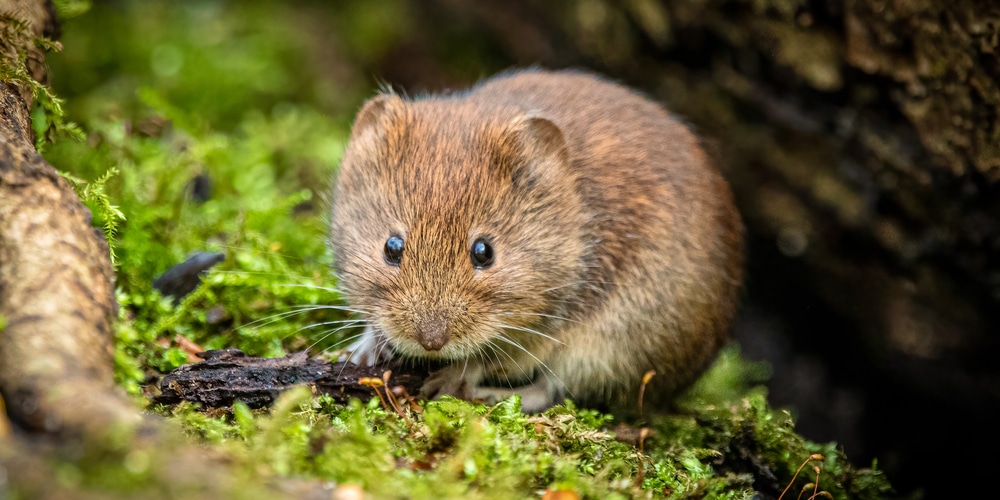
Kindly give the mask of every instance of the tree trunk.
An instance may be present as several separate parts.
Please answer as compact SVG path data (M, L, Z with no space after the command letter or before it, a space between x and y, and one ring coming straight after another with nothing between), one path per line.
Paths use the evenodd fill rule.
M0 390L10 418L28 430L52 433L99 434L122 424L134 424L139 418L135 408L115 391L112 373L112 336L110 322L114 315L113 279L108 248L102 235L90 225L90 214L64 179L36 153L30 119L31 93L23 82L0 82L0 314L6 322L0 333ZM54 36L58 30L52 3L39 1L0 6L0 11L13 13L5 21L5 35L12 33L12 19L19 17L27 22L31 33L4 39L5 63L16 60L18 50L27 52L28 69L36 80L45 82L43 54L33 42L33 37Z
M149 458L148 487L142 494L150 498L329 498L331 493L318 482L284 479L261 485L241 483L239 476L200 447L192 446L171 426L141 419L138 410L114 384L111 321L116 310L109 250L102 234L90 225L90 214L64 179L35 152L30 117L31 93L24 82L0 82L0 472L28 498L104 498L112 493L84 492L64 481L53 480L70 462L93 459L111 461L117 456L123 463L132 452ZM19 50L26 54L28 70L36 81L45 82L43 55L33 42L37 36L56 37L58 29L52 3L44 0L29 2L1 1L0 57L5 65L16 63ZM11 434L8 417L23 431ZM0 481L0 497L5 492L8 481ZM22 20L31 32L17 31Z

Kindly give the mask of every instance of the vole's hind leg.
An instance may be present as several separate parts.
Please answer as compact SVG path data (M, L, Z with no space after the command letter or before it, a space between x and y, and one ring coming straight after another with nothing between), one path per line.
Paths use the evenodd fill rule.
M555 405L558 401L559 392L546 380L542 379L523 386L512 388L488 387L476 387L473 393L473 399L481 400L493 405L499 401L508 398L514 394L518 394L521 398L521 408L524 413L539 413Z
M393 356L392 352L388 345L386 340L382 335L376 333L369 325L355 342L351 343L346 349L349 353L340 360L348 362L363 366L370 366L389 361Z

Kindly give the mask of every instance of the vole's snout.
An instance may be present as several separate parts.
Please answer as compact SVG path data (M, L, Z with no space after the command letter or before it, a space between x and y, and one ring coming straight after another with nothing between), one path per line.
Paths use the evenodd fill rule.
M449 342L448 324L447 320L442 313L430 313L418 316L415 320L415 333L416 341L428 351L438 351Z

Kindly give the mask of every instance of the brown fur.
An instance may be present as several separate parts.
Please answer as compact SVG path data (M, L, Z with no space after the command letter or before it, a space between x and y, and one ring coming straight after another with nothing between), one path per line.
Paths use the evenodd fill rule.
M583 72L520 71L499 76L463 93L405 100L393 94L374 97L360 110L339 174L334 197L332 239L340 282L351 305L365 311L375 342L366 349L377 355L387 339L397 355L455 360L453 366L429 392L473 397L485 379L500 385L531 383L542 388L543 398L525 406L536 411L569 396L585 404L632 405L643 373L657 370L646 397L655 404L692 382L708 365L729 335L742 277L742 226L726 182L710 164L693 134L657 104L621 86ZM495 263L477 271L470 260L470 245L484 235L494 246ZM405 248L398 268L384 262L383 245L392 233L404 237Z

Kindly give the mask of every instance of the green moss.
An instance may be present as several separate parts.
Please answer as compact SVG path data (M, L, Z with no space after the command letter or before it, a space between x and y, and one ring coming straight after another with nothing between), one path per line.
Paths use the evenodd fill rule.
M221 443L220 431L233 440L226 442L234 454L255 457L255 465L281 475L313 476L342 483L357 484L377 497L514 498L534 496L532 492L554 484L571 488L589 498L631 497L633 485L627 479L637 463L637 454L631 447L614 441L610 434L595 430L586 419L578 418L572 409L558 408L538 417L521 414L516 398L488 408L450 399L425 404L423 415L413 415L407 422L379 407L377 401L366 405L355 402L345 407L331 404L323 398L313 400L306 389L283 395L269 415L248 416L245 409L236 410L230 424L210 419L186 406L172 411L193 433Z
M239 460L249 461L266 475L313 477L342 484L357 484L377 498L527 498L546 488L575 490L582 498L624 498L643 497L750 499L758 489L777 494L791 479L802 461L814 453L822 453L820 487L837 498L880 498L888 492L888 484L876 468L855 470L834 444L811 443L794 433L789 414L769 409L761 389L750 390L748 395L716 405L705 401L724 401L735 387L702 384L681 401L681 411L655 419L656 434L645 442L646 454L616 440L606 428L614 422L610 416L566 404L535 416L521 414L517 397L488 407L451 399L425 403L422 413L410 413L406 420L382 408L376 398L366 404L337 405L325 397L315 398L304 388L283 395L270 413L253 413L241 404L224 416L209 417L188 404L163 411L182 422L191 435L221 447ZM729 349L705 380L725 380L746 366L735 349ZM809 468L791 488L795 492L815 477Z
M351 329L335 331L348 318L332 307L341 303L329 270L332 258L325 243L324 198L348 133L349 112L329 116L327 100L312 86L316 45L286 22L299 14L252 2L231 12L220 2L127 2L118 9L101 5L66 25L67 53L52 57L54 78L71 98L67 111L87 132L86 142L60 141L49 147L45 157L72 180L111 244L118 278L115 371L119 383L139 398L148 373L161 373L190 361L179 336L208 348L238 347L253 355L272 356L308 349L319 353L347 337ZM613 417L567 404L533 417L522 414L515 398L489 408L450 399L426 403L421 413L402 418L373 401L339 406L304 389L286 393L268 413L237 404L231 411L204 413L191 405L154 409L185 429L191 441L204 443L232 464L240 481L250 485L290 477L355 484L379 498L535 498L545 489L569 489L586 498L750 498L757 489L776 495L810 454L823 453L820 487L840 498L875 498L889 487L876 469L854 470L834 444L813 444L795 433L787 413L768 408L761 384L769 375L766 365L745 362L735 348L728 350L671 415L654 419L642 453L612 437ZM99 492L155 491L163 486L141 463L162 461L156 450L133 456L127 443L109 451L97 447L87 462L69 458L56 462L56 477L71 489ZM227 255L196 291L178 303L155 292L152 280L194 251L217 251ZM405 36L399 31L339 34L345 47ZM380 23L384 13L353 4L341 23L360 18L359 31ZM358 90L347 84L331 93L342 100L355 99ZM355 57L377 57L381 49L369 46ZM191 187L207 179L211 187L206 196ZM815 477L803 474L793 490Z
M35 80L30 74L27 66L28 52L27 48L34 46L42 51L53 53L60 51L62 47L59 43L43 37L35 37L28 22L18 17L16 13L0 13L0 81L16 86L29 92L33 102L31 112L32 127L36 138L36 149L41 153L48 143L63 135L76 139L82 139L83 135L81 129L73 122L66 120L61 100L46 86Z
M58 19L65 20L73 18L84 14L89 11L92 5L91 0L53 0L53 4L55 5Z

